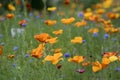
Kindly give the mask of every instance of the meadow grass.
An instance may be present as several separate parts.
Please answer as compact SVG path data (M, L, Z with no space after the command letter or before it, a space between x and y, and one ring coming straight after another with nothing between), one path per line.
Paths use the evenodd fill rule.
M71 16L67 15L61 16L56 13L49 17L48 15L44 15L44 18L40 17L40 18L34 15L30 16L28 15L18 14L16 11L14 18L5 20L0 22L0 33L2 36L0 39L0 43L3 47L3 52L1 56L0 54L0 80L119 80L120 78L119 74L120 74L119 70L116 71L115 69L120 67L120 63L118 60L110 63L106 68L101 70L97 72L93 72L92 68L92 64L87 66L83 66L79 63L69 62L67 57L66 59L64 56L65 53L69 53L71 58L72 57L76 55L84 56L86 60L91 62L98 61L102 62L101 61L103 57L103 53L106 52L120 52L120 36L118 31L118 33L108 34L108 38L105 39L104 36L107 33L100 27L104 26L98 23L90 21L86 21L88 22L86 26L80 27L76 27L74 26L75 22L80 21L84 19L83 17L79 17L77 16L77 12L72 15L75 19L75 21L69 25L63 24L61 21L62 18L68 18ZM54 37L58 37L58 41L54 44L52 44L46 43L43 57L39 58L35 58L31 56L31 54L32 50L36 48L41 43L34 38L34 35L39 34L41 33L47 33L51 36ZM63 66L59 70L56 65L54 65L50 62L44 61L45 56L49 55L53 55L54 53L52 50L57 48L61 48L63 54L62 58L64 58L64 60L59 61L58 65L59 64ZM72 39L77 36L81 36L86 42L81 44L75 44L71 43L71 39ZM12 38L11 31L12 28L19 28L24 29L24 30L23 34L18 33L13 37ZM57 22L55 25L51 26L45 25L44 21L48 19L56 20ZM92 28L96 28L96 26L99 30L97 37L87 31ZM17 23L21 20L25 20L23 19L27 20L26 27L22 27ZM64 32L60 35L56 35L51 32L61 29L64 30L62 31ZM85 69L85 72L83 73L76 72L77 69L83 69L81 68ZM15 58L9 58L8 55L10 55L13 54ZM65 12L68 13L69 10ZM17 48L15 51L15 47Z

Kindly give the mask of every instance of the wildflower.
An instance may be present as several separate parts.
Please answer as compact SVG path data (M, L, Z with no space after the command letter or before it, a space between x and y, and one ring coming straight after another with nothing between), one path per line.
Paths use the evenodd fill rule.
M26 22L28 21L25 20L21 20L21 22L20 20L18 24L21 26L25 27L26 26Z
M115 68L115 71L120 71L120 68Z
M65 0L64 3L66 5L68 5L70 2L70 0Z
M43 54L44 46L46 44L43 44L45 43L41 44L36 48L32 50L31 56L37 58L41 58Z
M110 19L116 19L120 17L120 15L118 13L114 13L110 12L109 13L108 12L106 16Z
M18 46L14 46L13 50L16 51L20 48Z
M76 72L80 73L84 73L85 71L85 69L77 69Z
M101 62L102 68L106 68L110 63L110 62L109 58L105 57L102 58L102 64Z
M3 47L1 45L0 47L0 55L2 55L2 51Z
M74 17L71 17L67 19L65 18L61 19L61 22L67 25L72 23L76 20L75 19Z
M44 23L49 26L55 25L57 22L56 20L45 20L45 22Z
M61 69L62 65L60 64L55 65L57 66L57 69Z
M97 14L101 14L105 13L105 9L97 9L96 12Z
M61 52L61 48L58 48L53 51L56 53L60 53Z
M110 36L108 34L104 34L104 39L106 39Z
M63 33L63 30L61 28L60 30L54 31L53 30L53 34L59 35Z
M25 54L24 57L27 58L31 55L28 54Z
M79 63L83 62L85 58L83 57L85 56L74 56L73 58L69 58L68 61L71 62Z
M54 7L48 7L47 10L50 11L54 11L58 8Z
M40 42L43 42L41 43L48 41L46 40L51 38L51 36L49 34L45 33L40 33L42 34L38 34L33 37L36 39Z
M53 44L57 42L57 37L53 38L51 38L46 40L46 42L51 43L49 44Z
M86 21L82 20L81 22L76 22L74 26L78 27L85 26L87 24Z
M12 11L15 11L15 7L11 4L8 4L8 9Z
M17 66L14 62L14 64L12 64L12 67L16 67Z
M98 35L98 33L93 33L93 37L97 37Z
M63 60L63 58L59 58L64 54L60 53L55 53L53 56L47 55L44 60L46 61L50 61L53 62L51 63L55 65L61 60Z
M2 36L4 35L0 34L0 38L4 37Z
M83 40L82 37L76 37L70 41L75 44L76 43L82 43Z
M12 54L8 55L8 57L9 58L13 59L15 57L13 56L15 55Z
M85 12L84 15L85 18L88 19L90 18L88 17L90 17L94 14L91 12Z
M90 65L90 61L86 61L88 62L82 62L82 66L86 66Z
M115 56L119 53L117 52L104 52L103 57L108 57L108 58L112 56Z
M98 33L99 31L99 29L97 28L92 28L94 29L89 29L88 32L91 33Z
M98 72L98 71L102 70L102 66L99 61L95 61L94 63L93 61L92 68L93 72Z
M118 60L118 57L116 56L113 56L109 57L110 62L114 62L114 61Z
M78 15L78 17L83 17L84 16L83 12L79 12Z
M11 14L9 13L5 16L9 19L11 19L15 16L14 15L12 12Z
M85 43L86 41L87 40L82 40L82 43Z
M66 58L70 57L70 54L69 53L65 53L64 56Z

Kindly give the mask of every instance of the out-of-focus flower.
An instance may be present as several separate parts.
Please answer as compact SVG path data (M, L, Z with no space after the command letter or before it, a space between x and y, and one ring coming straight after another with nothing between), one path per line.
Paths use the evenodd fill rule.
M102 58L102 62L101 65L102 63L102 68L106 68L110 63L110 62L109 58L105 57Z
M68 60L69 62L80 63L84 61L85 60L84 56L74 56L73 58L69 58Z
M28 54L25 54L24 57L27 58L31 55Z
M86 26L87 22L83 20L80 22L76 22L74 26L78 27L85 26Z
M86 43L86 40L82 40L83 43Z
M102 6L105 8L108 8L112 5L113 1L114 0L106 0L104 1Z
M70 41L72 42L70 43L75 43L73 44L78 43L82 43L83 41L82 37L76 37Z
M4 35L0 34L0 38L4 37L2 36Z
M54 7L48 7L47 10L50 11L54 11L58 8Z
M26 20L21 20L21 22L20 20L18 24L21 26L25 27L27 22Z
M0 55L2 55L2 51L3 47L1 45L0 47Z
M102 66L99 61L95 61L94 63L93 61L92 68L93 72L98 72L98 71L102 70Z
M17 66L14 62L14 64L12 64L12 67L16 67Z
M103 57L108 57L108 58L112 56L115 56L119 53L117 52L104 52Z
M66 58L70 57L70 54L69 53L65 53L64 56Z
M94 29L89 29L88 32L91 33L98 33L99 31L99 29L97 28L92 28Z
M102 14L106 12L105 9L97 9L96 12L98 14Z
M64 0L64 4L67 5L70 3L70 0Z
M58 48L54 50L54 53L60 53L62 49L60 48Z
M63 60L63 58L59 58L64 54L60 53L55 53L53 56L47 55L44 60L46 61L50 61L53 62L51 63L55 65L61 60Z
M110 62L114 62L114 61L118 60L118 57L116 56L113 56L109 57Z
M55 65L57 66L57 69L61 69L62 67L62 65L60 64Z
M8 54L8 58L13 59L14 57L13 53L12 55L11 53L9 56Z
M57 22L56 20L45 20L45 24L49 26L55 25Z
M91 64L91 62L89 61L85 62L82 62L82 66L87 66Z
M31 56L37 58L41 58L43 54L45 44L43 44L45 43L41 44L36 48L32 50Z
M46 42L51 43L49 44L53 44L57 42L57 37L53 38L51 38L46 40Z
M63 33L63 30L61 28L60 30L54 31L53 30L53 34L59 35Z
M69 24L70 24L75 21L75 18L73 17L68 18L67 19L65 18L61 19L61 22L68 25Z
M109 35L108 34L104 34L104 39L110 38L109 37Z
M18 46L14 46L13 49L15 51L16 51L20 48Z
M8 4L8 9L12 11L15 11L15 7L11 4Z
M120 17L120 14L118 13L109 12L108 14L107 12L107 17L110 19L116 19Z
M77 69L76 72L80 73L84 73L85 71L85 69Z
M98 33L93 33L93 37L98 37Z
M120 71L120 70L119 66L118 68L115 68L115 71Z
M0 3L0 7L2 7L2 3Z
M94 14L91 12L85 12L84 15L85 18L88 19L90 18L88 17L90 17Z
M15 16L14 15L13 13L9 13L5 16L9 19L11 19Z
M79 12L78 15L78 17L83 17L84 16L83 12Z
M40 33L42 34L38 34L33 37L38 40L38 41L43 43L47 41L47 39L50 39L51 37L49 34L45 33Z

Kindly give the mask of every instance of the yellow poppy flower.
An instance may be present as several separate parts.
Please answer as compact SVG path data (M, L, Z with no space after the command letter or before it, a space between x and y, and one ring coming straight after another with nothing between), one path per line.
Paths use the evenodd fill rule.
M110 62L114 62L114 61L118 60L118 57L116 56L113 56L109 57Z
M50 11L54 11L58 8L54 7L48 7L47 10Z
M75 43L73 44L78 43L82 43L83 41L82 37L76 37L70 41L72 42L70 43Z

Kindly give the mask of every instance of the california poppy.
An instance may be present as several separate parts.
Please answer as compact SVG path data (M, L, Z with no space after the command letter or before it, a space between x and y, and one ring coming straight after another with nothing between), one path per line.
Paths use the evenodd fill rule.
M4 47L0 46L0 55L2 55L2 48Z
M13 13L9 13L5 16L9 19L11 19L15 16L14 15Z
M76 37L70 41L72 42L70 43L82 43L83 41L82 37Z
M79 63L83 62L85 58L83 57L85 56L74 56L73 58L69 58L68 61L70 62Z
M63 30L61 28L60 30L54 31L53 30L53 34L59 35L63 33Z
M94 63L93 61L92 68L93 72L97 72L101 70L102 70L102 66L100 62L99 61L95 61Z

